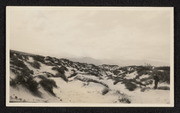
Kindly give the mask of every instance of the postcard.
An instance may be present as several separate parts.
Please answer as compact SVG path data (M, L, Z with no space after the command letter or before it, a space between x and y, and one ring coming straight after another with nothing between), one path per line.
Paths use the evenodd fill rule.
M19 6L7 6L6 9L6 106L52 107L138 107L174 107L174 22L173 7L68 7L64 6L59 7Z

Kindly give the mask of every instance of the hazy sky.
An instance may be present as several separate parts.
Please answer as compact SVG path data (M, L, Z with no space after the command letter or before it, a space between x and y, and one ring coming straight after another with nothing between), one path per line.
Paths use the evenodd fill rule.
M128 8L130 9L124 8L79 8L46 8L48 7L40 8L21 8L10 7L8 13L10 18L9 23L10 48L16 50L33 53L46 55L50 55L60 57L67 57L74 58L88 57L103 60L107 60L111 63L117 62L118 65L122 61L128 64L134 61L138 64L141 64L145 62L149 63L158 62L153 65L169 65L170 53L170 41L172 30L172 15L172 8Z

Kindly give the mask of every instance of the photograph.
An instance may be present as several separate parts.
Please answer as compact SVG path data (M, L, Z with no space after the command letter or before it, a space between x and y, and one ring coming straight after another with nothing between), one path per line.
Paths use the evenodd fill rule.
M6 106L47 107L174 107L174 7L108 7L52 6L7 6L6 9Z

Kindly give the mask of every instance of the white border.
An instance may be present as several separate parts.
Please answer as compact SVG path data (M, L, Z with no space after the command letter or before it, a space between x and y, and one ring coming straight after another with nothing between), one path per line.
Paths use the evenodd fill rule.
M63 6L59 7L55 6L51 7L43 6L39 7L35 6L7 6L6 9L6 106L9 107L174 107L174 7L69 7ZM80 10L123 10L135 10L133 9L140 10L169 10L171 14L171 18L170 23L171 23L170 28L171 37L170 44L171 47L170 52L170 104L120 104L102 103L104 104L98 103L10 103L9 101L10 83L9 85L10 65L9 59L10 57L9 53L10 47L10 19L12 19L11 16L11 10L23 10L21 9L25 9L38 10L36 9L43 10L47 10L45 9L51 10L62 9L69 10L67 9Z

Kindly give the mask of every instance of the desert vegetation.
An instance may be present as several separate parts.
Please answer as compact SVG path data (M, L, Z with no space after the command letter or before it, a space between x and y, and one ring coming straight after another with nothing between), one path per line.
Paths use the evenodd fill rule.
M45 92L49 95L49 99L52 98L57 101L72 102L72 101L77 102L78 98L83 101L89 101L86 97L90 97L93 95L98 95L98 98L93 101L110 101L113 103L122 103L129 104L135 101L130 97L134 97L139 98L135 95L139 90L138 94L151 92L157 91L169 92L170 88L170 67L166 66L157 67L149 65L139 66L134 65L130 66L125 66L121 67L117 65L111 65L105 64L97 66L97 65L85 63L75 62L63 58L59 59L54 57L37 55L31 54L15 51L10 51L10 87L14 90L18 89L18 92L21 91L21 87L23 87L29 91L33 97L38 97L37 101L45 102L49 102L46 100L42 100ZM23 102L28 102L28 100L21 97L16 93L15 96L11 95L13 102L15 100ZM154 78L155 74L159 79L159 85L155 91L154 89ZM113 96L117 100L111 100ZM160 94L158 98L162 98ZM166 100L164 97L162 101ZM167 93L162 93L165 95ZM143 97L144 95L140 95ZM70 100L67 98L71 98Z

